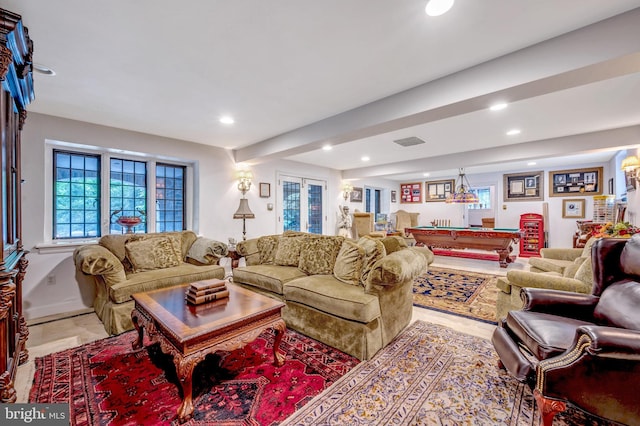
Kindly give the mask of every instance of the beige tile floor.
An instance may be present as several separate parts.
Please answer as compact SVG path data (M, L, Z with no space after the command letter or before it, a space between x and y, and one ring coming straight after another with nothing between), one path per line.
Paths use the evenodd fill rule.
M104 329L102 324L92 310L84 310L65 315L63 319L55 316L28 321L29 329L29 336L27 342L27 348L29 352L29 361L18 368L16 379L17 402L28 402L28 393L32 383L35 370L34 359L48 354L84 344L108 336ZM483 338L489 339L495 326L493 325L431 310L414 307L412 321L421 320L446 326L462 332ZM433 266L467 270L472 272L489 273L497 275L505 275L506 271L514 269L523 270L528 268L527 259L518 258L515 263L511 264L506 268L500 268L498 262L457 258L440 256L436 256Z

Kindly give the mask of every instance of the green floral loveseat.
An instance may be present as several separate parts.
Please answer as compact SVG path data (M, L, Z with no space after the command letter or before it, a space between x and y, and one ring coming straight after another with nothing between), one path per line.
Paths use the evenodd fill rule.
M412 286L414 278L426 271L428 264L433 261L433 254L427 249L408 248L403 238L397 237L376 238L362 237L357 242L340 236L329 236L292 232L286 232L281 235L271 235L240 242L237 247L238 254L246 258L246 266L233 269L233 279L235 283L286 302L283 317L288 327L363 360L369 359L379 350L388 344L410 321L412 314Z
M73 255L78 281L82 285L86 282L93 282L95 286L94 310L103 323L107 332L111 334L118 334L133 328L130 315L135 305L130 295L140 292L152 290L200 280L216 278L221 279L225 276L224 268L218 264L219 259L227 254L228 250L226 244L196 236L191 230L180 232L113 235L102 236L97 244L85 245L75 250Z

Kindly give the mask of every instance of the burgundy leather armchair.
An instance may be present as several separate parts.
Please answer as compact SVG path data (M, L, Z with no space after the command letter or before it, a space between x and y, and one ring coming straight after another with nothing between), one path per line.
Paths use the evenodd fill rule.
M629 239L604 238L596 242L591 253L594 272L592 295L545 289L523 288L521 293L524 303L523 309L509 312L494 331L492 341L500 359L500 366L505 368L517 379L531 386L541 414L541 424L550 426L556 413L566 410L566 403L597 416L626 424L640 424L640 393L636 388L640 380L640 233Z

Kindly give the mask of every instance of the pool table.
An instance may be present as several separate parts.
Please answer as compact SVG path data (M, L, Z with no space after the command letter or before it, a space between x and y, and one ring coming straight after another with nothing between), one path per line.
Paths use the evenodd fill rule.
M476 249L494 251L498 254L500 266L506 268L508 264L514 260L509 256L513 249L512 244L521 237L520 229L493 228L473 228L420 226L420 227L405 228L405 233L412 234L418 245L422 245L431 248L435 247L449 249Z

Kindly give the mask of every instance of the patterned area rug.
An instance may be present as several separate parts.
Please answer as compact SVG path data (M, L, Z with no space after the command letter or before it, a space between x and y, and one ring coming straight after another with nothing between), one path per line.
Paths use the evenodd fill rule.
M532 426L539 424L539 415L530 389L509 376L507 372L496 367L498 359L489 341L460 333L445 327L418 321L413 324L371 360L360 364L285 421L283 425L485 425ZM554 426L613 425L587 415L576 409L571 408L555 417Z
M497 276L444 268L429 267L428 272L415 279L413 289L415 306L426 308L457 315L490 323L496 323L496 303L498 290L496 286Z
M175 368L170 358L163 354L157 344L135 351L130 348L135 335L133 331L36 359L36 373L28 402L36 403L70 403L71 425L148 425L177 424L176 414L181 398ZM243 349L230 352L220 352L202 362L194 373L194 418L184 425L208 424L225 425L276 425L359 363L357 359L288 329L281 343L280 350L286 354L286 363L280 368L272 366L274 331L268 330Z

